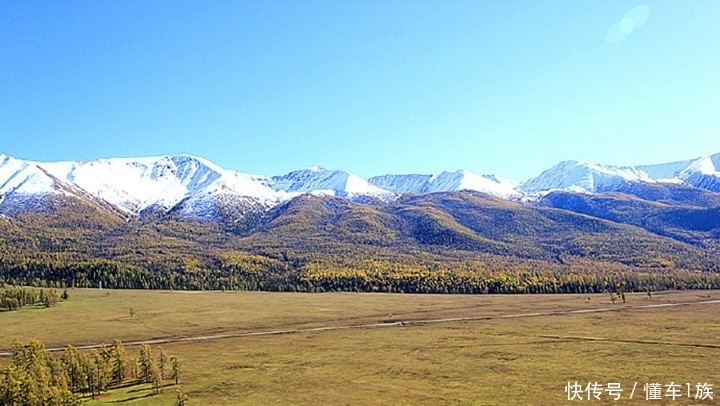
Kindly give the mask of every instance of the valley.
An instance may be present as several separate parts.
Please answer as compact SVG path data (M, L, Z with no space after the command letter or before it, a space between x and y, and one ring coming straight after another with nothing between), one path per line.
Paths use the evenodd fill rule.
M627 303L611 303L607 295L431 295L339 293L307 294L255 292L200 292L75 289L69 291L69 300L49 309L25 308L17 312L1 312L4 328L0 334L0 349L7 352L11 340L37 337L49 347L110 343L116 337L127 343L135 340L214 335L241 332L247 335L217 339L160 344L167 353L177 355L183 364L179 387L188 397L188 404L265 404L277 402L299 404L458 404L556 404L567 402L566 384L577 382L622 383L622 404L647 404L641 387L647 382L679 382L693 385L720 381L713 364L718 355L716 314L720 297L717 291L693 291L627 295ZM149 386L139 385L109 391L87 405L96 405L130 401L138 405L174 404L176 387L168 382L156 396ZM676 404L713 404L710 400L698 401L683 395ZM358 326L371 323L389 324L384 327L318 329L322 327ZM478 318L430 323L412 323L419 320L467 317ZM281 334L252 334L285 329L298 330ZM628 398L634 382L640 383L632 400ZM605 394L599 404L614 402ZM535 312L534 316L508 317ZM0 367L9 359L0 357ZM404 320L405 324L385 323ZM127 313L132 306L134 318Z

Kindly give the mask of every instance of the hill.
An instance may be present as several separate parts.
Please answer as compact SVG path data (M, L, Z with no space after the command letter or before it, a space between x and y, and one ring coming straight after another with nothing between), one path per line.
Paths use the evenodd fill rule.
M303 194L264 212L218 221L195 221L170 213L131 219L74 196L56 197L44 202L41 210L30 208L0 218L0 278L9 283L61 286L98 286L132 288L296 290L345 290L430 292L592 292L621 289L707 288L720 286L717 257L717 208L674 205L617 193L590 195L555 192L533 205L510 201L477 192L467 191L406 195L389 202L373 198L360 204L341 197Z

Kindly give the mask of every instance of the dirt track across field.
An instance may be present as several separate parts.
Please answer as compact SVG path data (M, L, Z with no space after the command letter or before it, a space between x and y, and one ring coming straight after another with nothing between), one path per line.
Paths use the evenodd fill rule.
M152 339L128 342L124 342L123 346L156 345L161 344L217 340L233 338L320 332L338 330L397 327L427 324L506 319L548 316L554 316L621 311L628 311L669 307L719 304L720 300L704 300L706 301L617 306L588 309L572 309L566 310L494 315L425 319L402 320L351 325L337 325L306 328L283 329L249 332L231 332L219 334ZM558 336L541 336L545 338L566 340L609 341L602 338L590 337ZM110 344L105 343L101 344L84 345L75 348L84 350L96 349ZM679 343L653 342L639 342L633 341L633 343L660 345L684 345ZM64 346L45 349L49 352L55 352L64 351ZM7 357L13 355L9 352L0 352L0 357ZM712 348L720 348L720 346L712 346Z

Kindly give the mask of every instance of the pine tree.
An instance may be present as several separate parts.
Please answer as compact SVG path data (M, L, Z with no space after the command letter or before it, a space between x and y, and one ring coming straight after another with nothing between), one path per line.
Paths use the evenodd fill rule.
M188 396L178 389L177 391L177 395L176 399L175 406L185 406L188 399Z
M16 340L13 345L13 356L10 364L5 371L0 370L0 404L9 406L42 405L74 406L79 404L79 400L67 388L67 379L63 373L55 374L62 369L59 363L55 362L47 353L43 344L32 338L25 346Z
M140 374L142 380L147 383L151 383L155 377L153 375L157 368L154 360L152 356L152 352L150 346L146 344L142 344L140 348L139 360Z
M65 349L60 361L60 363L67 376L69 389L73 392L78 393L86 387L86 376L84 372L85 367L83 366L81 357L78 351L73 346L68 345Z
M177 358L175 357L171 357L170 360L172 370L172 374L171 378L175 380L175 385L178 385L179 383L180 368L180 364Z
M155 394L159 394L162 381L161 380L160 373L159 369L157 365L153 363L152 367L151 376L154 392Z
M166 355L163 350L162 347L159 347L158 365L160 376L160 377L163 381L165 378L165 372L168 360Z
M15 365L10 364L5 371L0 372L0 404L5 405L21 405L23 400L24 373Z
M106 349L102 349L99 351L94 349L90 351L90 359L93 365L93 370L95 374L94 380L97 391L99 393L107 390L108 384L110 380L111 371L108 357L103 355Z
M112 378L112 383L118 385L124 381L126 377L127 360L124 348L120 340L116 339L113 344L111 351L112 360L111 361L112 370L111 374Z

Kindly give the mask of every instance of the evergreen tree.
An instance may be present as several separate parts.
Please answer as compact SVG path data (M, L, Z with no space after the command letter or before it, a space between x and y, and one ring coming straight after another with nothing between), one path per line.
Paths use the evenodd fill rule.
M165 378L165 373L168 360L168 359L161 346L160 348L159 346L158 364L157 364L159 369L160 377L163 381Z
M188 399L188 396L178 389L177 391L177 395L176 399L175 406L185 406Z
M13 345L12 358L9 366L4 371L0 371L0 404L7 406L43 406L47 405L68 406L74 406L79 405L79 400L67 388L67 382L63 374L53 376L53 372L61 368L45 351L44 345L35 339L31 339L25 346L16 340Z
M170 360L172 370L172 374L171 379L175 379L175 385L179 385L180 367L181 365L176 357L171 357Z
M61 366L67 376L69 389L75 393L81 392L87 385L87 378L84 371L86 369L82 362L83 362L82 358L77 350L69 344L64 351L60 361Z
M120 340L116 339L113 344L111 351L111 382L116 385L120 384L125 380L126 376L126 370L128 362L126 356L124 348Z
M95 349L90 351L90 359L93 365L93 370L95 374L94 380L96 392L100 393L107 390L111 374L109 359L103 356L103 350L99 351Z
M157 370L155 362L152 355L152 351L149 345L143 344L140 348L139 360L140 376L143 381L147 383L151 383L154 379L154 374Z

